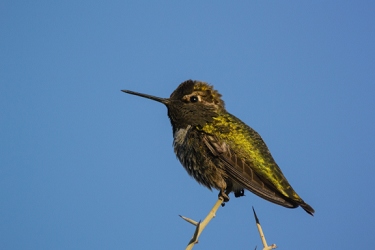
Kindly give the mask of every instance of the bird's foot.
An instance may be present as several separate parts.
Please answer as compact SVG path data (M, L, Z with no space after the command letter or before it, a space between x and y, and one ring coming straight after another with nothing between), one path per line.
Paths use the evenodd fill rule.
M224 207L226 202L230 201L229 200L229 197L227 193L223 190L221 190L218 195L218 197L223 199L222 207Z
M239 190L235 192L234 193L235 197L238 198L244 196L245 196L244 193L244 189L240 189L242 190Z

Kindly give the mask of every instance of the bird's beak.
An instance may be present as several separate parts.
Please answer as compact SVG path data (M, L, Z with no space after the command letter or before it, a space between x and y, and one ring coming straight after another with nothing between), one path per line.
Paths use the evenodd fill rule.
M150 95L145 94L132 91L128 90L120 90L123 92L134 95L149 99L162 103L166 105L170 104L169 103L169 99L167 98L162 98Z

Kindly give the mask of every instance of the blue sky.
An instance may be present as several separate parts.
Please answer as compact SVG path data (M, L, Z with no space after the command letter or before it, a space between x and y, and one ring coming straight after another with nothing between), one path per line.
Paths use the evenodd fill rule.
M203 219L216 200L218 194L199 185L187 175L173 153L171 128L164 105L125 94L119 90L126 89L167 97L183 80L194 79L209 82L222 94L228 110L260 133L292 186L317 212L312 218L301 209L286 209L263 200L248 192L240 199L232 198L205 230L195 249L260 249L261 243L250 207L255 207L269 243L275 243L282 249L364 249L374 244L371 233L375 231L375 188L374 184L375 112L375 4L371 1L242 1L234 3L192 1L188 3L145 1L1 1L0 6L0 196L0 249L184 249L195 228L179 218L179 214L198 220Z

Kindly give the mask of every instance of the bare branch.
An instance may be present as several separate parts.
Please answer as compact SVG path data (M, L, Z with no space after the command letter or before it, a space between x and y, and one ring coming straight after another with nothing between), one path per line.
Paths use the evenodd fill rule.
M186 246L186 250L191 250L198 241L199 236L211 220L216 216L216 212L223 202L225 200L221 197L219 197L215 204L206 217L203 221L199 222L197 222L191 219L180 215L181 218L190 223L196 226L196 228L194 234L192 238L189 242L187 248Z

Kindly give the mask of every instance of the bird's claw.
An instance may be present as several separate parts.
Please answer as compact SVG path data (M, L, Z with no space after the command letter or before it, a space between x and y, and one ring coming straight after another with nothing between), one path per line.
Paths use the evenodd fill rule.
M218 197L223 199L223 203L224 203L229 201L229 197L227 193L224 191L220 191Z
M236 198L244 196L244 189L240 189L242 190L239 190L235 192L234 193L234 194Z

